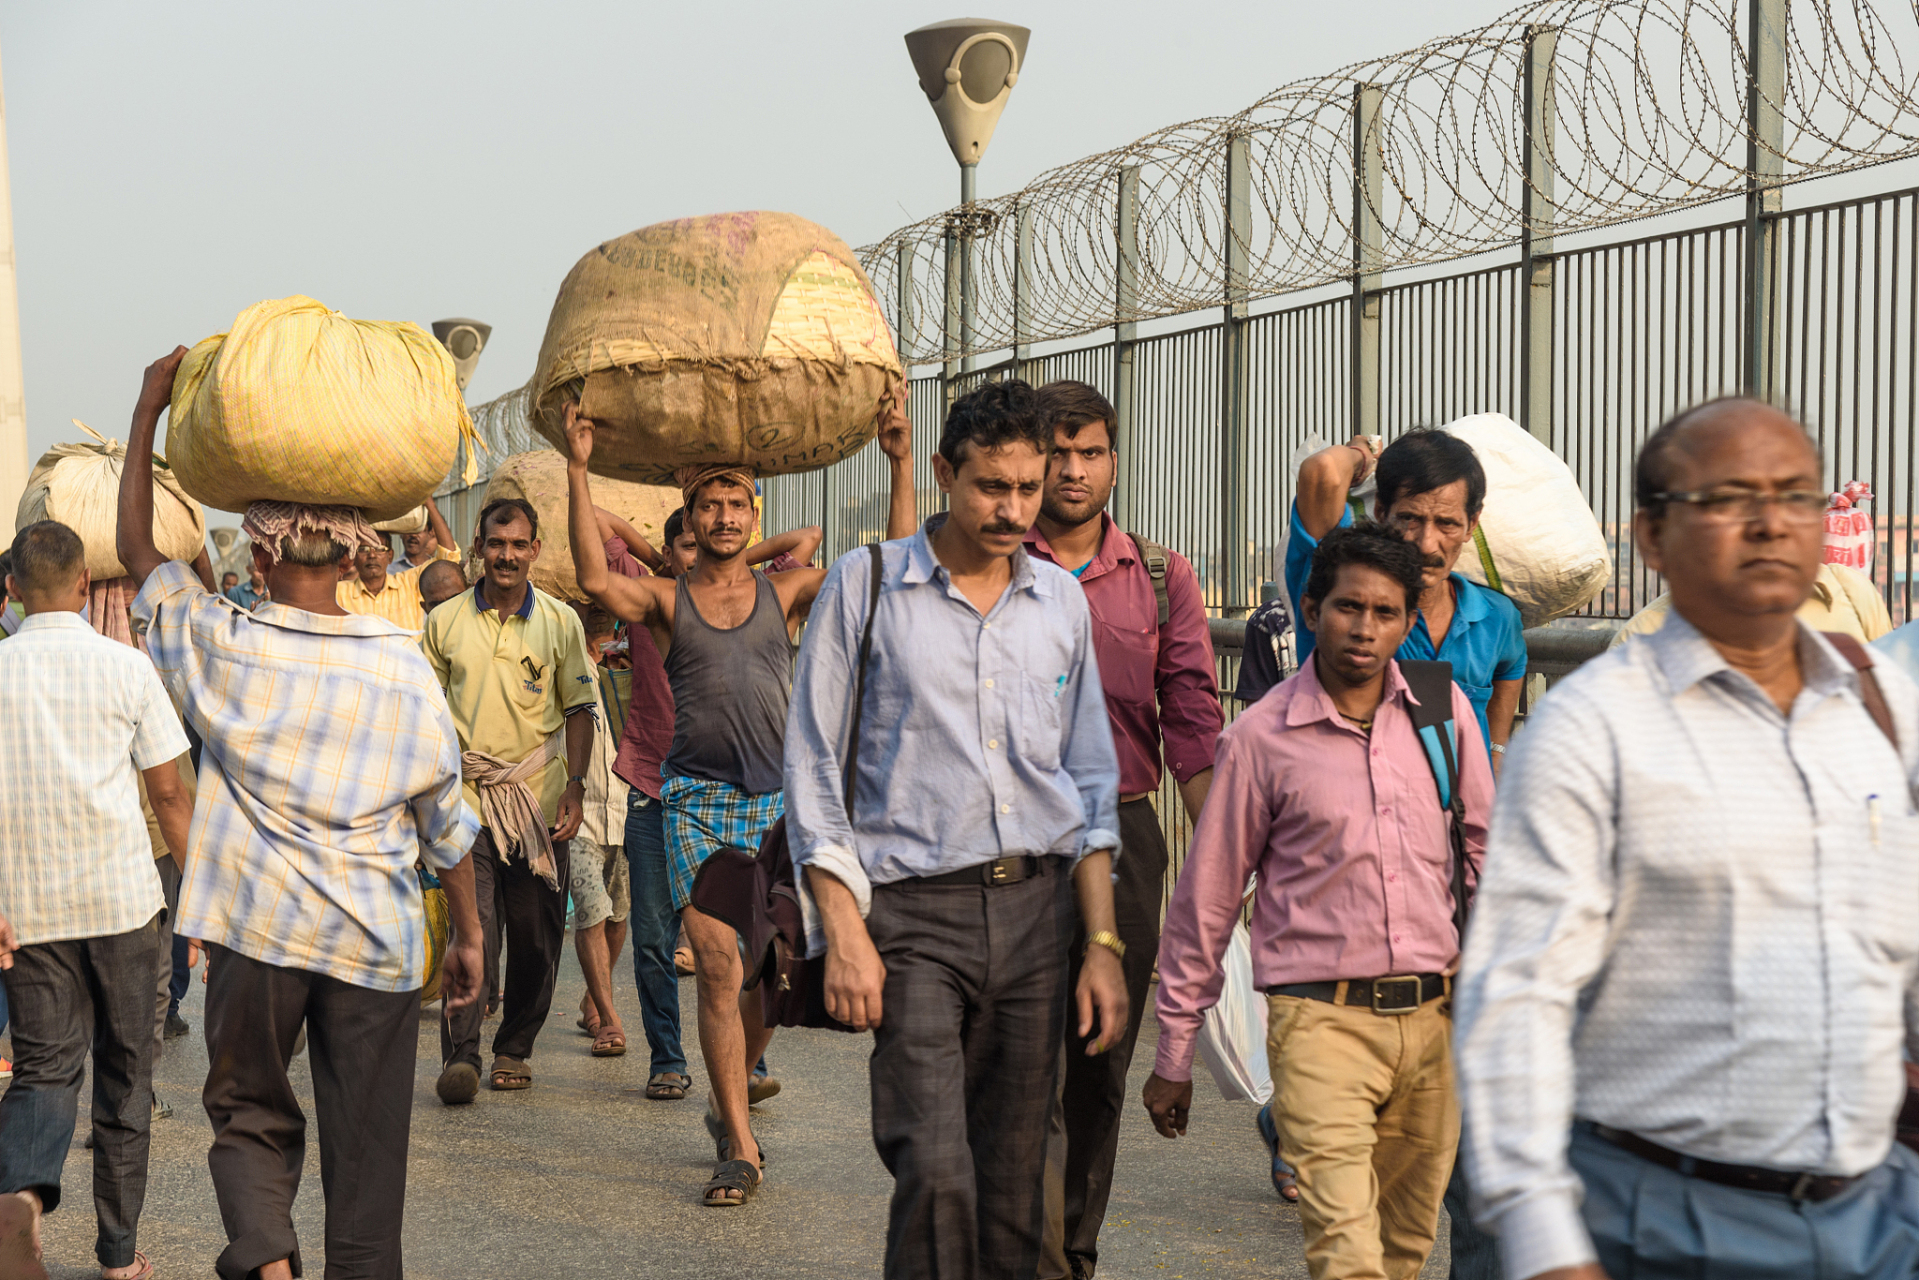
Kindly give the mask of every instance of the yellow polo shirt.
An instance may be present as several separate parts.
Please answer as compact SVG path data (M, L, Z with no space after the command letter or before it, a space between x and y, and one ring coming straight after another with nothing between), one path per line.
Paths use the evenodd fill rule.
M424 614L417 582L420 569L388 573L382 588L378 593L370 592L357 576L338 582L336 589L336 600L340 607L352 614L380 617L404 629L418 633L423 627Z
M446 693L461 746L509 761L523 760L563 727L567 711L596 703L599 691L579 616L560 600L530 587L523 608L502 622L496 609L484 608L483 581L429 614L420 645ZM549 825L554 822L569 772L563 748L531 786L539 797ZM466 800L476 813L481 812L476 789L466 785Z

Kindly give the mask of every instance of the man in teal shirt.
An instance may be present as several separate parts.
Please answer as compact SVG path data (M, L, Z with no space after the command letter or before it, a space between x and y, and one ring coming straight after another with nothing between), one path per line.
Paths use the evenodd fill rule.
M1370 440L1364 437L1310 455L1301 465L1286 551L1285 584L1295 617L1318 542L1331 528L1351 526L1354 514L1348 503L1349 490L1378 468L1374 520L1418 545L1426 562L1418 619L1396 656L1405 660L1440 660L1452 663L1454 679L1471 702L1498 766L1510 734L1527 663L1519 610L1505 595L1471 582L1453 570L1462 551L1472 543L1487 489L1483 469L1468 443L1440 430L1419 430L1400 437L1376 457ZM1313 637L1308 632L1295 637L1301 663L1312 650ZM1264 690L1247 690L1243 680L1240 697Z

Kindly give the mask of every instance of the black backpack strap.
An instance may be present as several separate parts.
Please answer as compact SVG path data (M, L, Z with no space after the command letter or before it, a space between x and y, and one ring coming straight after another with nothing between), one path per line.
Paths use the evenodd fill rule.
M1157 610L1157 626L1164 629L1170 619L1170 606L1167 583L1170 554L1163 546L1136 534L1128 534L1134 542L1142 564L1146 567L1154 592Z
M1463 833L1464 807L1458 784L1457 726L1453 724L1452 665L1446 661L1398 661L1398 666L1416 702L1410 709L1413 725L1432 769L1442 809L1447 810L1451 861L1451 878L1454 903L1453 919L1462 948L1470 903L1466 877L1466 858Z
M871 565L868 608L862 631L856 670L855 690L846 756L843 767L844 785L844 806L848 822L852 822L858 750L860 738L859 731L863 708L874 621L883 585L883 553L880 543L867 544Z

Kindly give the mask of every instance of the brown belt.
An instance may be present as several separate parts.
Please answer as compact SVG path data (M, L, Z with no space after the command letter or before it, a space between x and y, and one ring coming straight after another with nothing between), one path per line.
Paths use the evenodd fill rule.
M1857 1182L1859 1178L1784 1171L1755 1166L1728 1164L1691 1157L1651 1142L1634 1134L1591 1122L1584 1122L1595 1136L1636 1156L1688 1176L1738 1189L1784 1195L1795 1201L1821 1202L1837 1196Z
M993 887L1019 883L1039 873L1042 868L1041 858L1029 855L1007 857L945 873L917 878L920 883L936 885L982 885Z

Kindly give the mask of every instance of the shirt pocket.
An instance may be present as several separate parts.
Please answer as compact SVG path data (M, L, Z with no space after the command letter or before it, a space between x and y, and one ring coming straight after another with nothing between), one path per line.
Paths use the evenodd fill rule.
M1024 674L1020 677L1019 744L1022 758L1037 769L1048 772L1059 770L1061 761L1061 699L1064 687L1064 677L1047 678L1041 675Z
M1125 706L1151 711L1156 705L1156 667L1158 651L1158 636L1156 632L1142 632L1113 625L1095 619L1096 650L1102 687L1106 698Z

